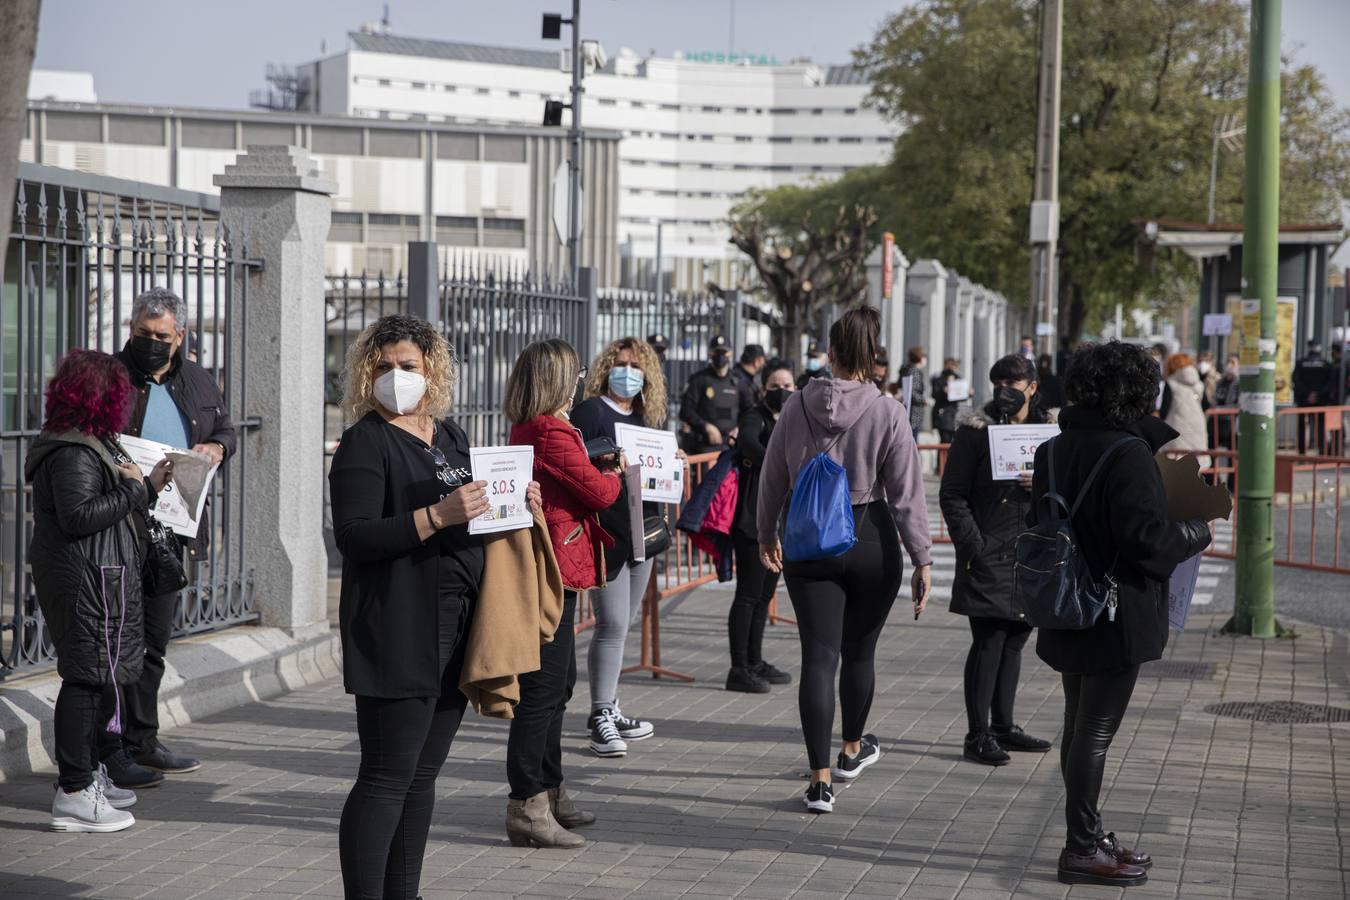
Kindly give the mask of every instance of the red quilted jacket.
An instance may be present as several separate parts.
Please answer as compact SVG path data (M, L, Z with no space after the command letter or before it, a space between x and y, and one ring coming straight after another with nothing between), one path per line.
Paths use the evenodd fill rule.
M613 538L599 525L597 512L614 504L620 494L620 481L617 473L601 473L589 459L579 432L568 423L552 415L543 415L512 427L509 440L514 445L532 445L534 449L534 477L540 484L544 515L565 586L576 591L603 585L605 569L602 555L604 546L613 546Z

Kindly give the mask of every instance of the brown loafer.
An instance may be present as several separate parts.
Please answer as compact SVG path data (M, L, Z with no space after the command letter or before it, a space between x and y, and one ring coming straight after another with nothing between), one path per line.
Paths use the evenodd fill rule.
M1130 887L1147 883L1147 872L1142 868L1122 863L1106 850L1098 846L1093 853L1082 855L1063 850L1059 858L1057 875L1059 882L1067 884L1087 884L1118 887Z
M1147 870L1153 863L1151 855L1136 851L1121 844L1113 832L1098 840L1098 846L1114 857L1118 862Z

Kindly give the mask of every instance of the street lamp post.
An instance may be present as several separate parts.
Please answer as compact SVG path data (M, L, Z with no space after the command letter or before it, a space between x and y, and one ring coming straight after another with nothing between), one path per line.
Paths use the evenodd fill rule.
M566 19L557 14L544 14L542 36L546 39L559 39L561 34L561 25L566 24L571 27L571 73L570 104L564 105L554 100L545 103L544 125L559 125L563 107L570 109L568 170L569 174L567 251L570 283L574 293L578 290L578 278L580 251L580 226L582 147L582 79L583 65L580 34L580 0L573 0L571 19Z

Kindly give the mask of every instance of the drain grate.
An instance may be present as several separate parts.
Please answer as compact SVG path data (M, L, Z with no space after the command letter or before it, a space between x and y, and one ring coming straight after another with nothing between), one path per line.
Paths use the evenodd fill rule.
M1270 723L1291 724L1304 724L1350 722L1350 709L1345 708L1288 701L1272 701L1268 702L1230 702L1211 704L1204 707L1205 712L1219 716Z
M1160 660L1145 664L1141 670L1141 676L1163 679L1179 679L1186 680L1209 679L1214 677L1216 672L1216 664L1208 662L1203 662L1168 660Z

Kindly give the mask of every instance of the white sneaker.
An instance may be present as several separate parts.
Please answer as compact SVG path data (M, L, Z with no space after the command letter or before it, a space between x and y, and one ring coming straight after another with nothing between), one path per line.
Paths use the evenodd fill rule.
M123 831L136 823L131 813L112 808L104 794L99 782L96 780L83 790L72 794L57 786L53 802L50 828L54 831L84 833L107 833Z
M626 756L627 744L620 735L615 719L615 711L610 708L604 708L592 714L588 723L590 727L590 749L595 755L608 758Z
M101 762L94 774L95 782L99 784L110 806L119 810L129 808L137 803L137 796L133 791L117 787L110 779L105 765Z

